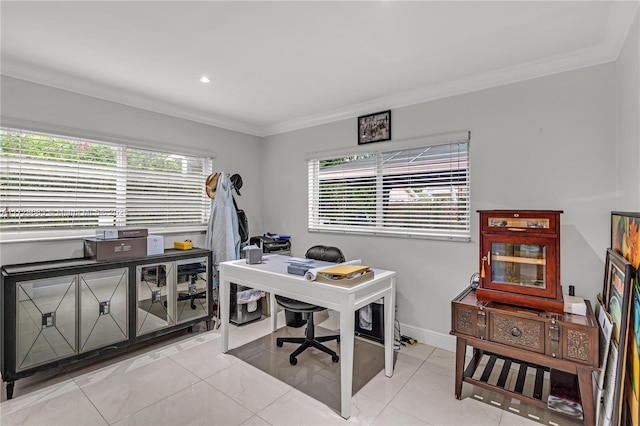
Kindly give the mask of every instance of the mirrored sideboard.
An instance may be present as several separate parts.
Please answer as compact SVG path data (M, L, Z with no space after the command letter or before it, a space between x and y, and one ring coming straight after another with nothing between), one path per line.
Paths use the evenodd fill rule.
M40 371L97 356L114 349L119 349L205 321L208 329L213 315L212 284L212 256L209 250L195 248L190 250L167 250L162 254L137 258L98 262L84 258L3 266L0 302L2 307L0 348L1 358L0 365L3 381L7 383L7 399L12 399L15 381Z

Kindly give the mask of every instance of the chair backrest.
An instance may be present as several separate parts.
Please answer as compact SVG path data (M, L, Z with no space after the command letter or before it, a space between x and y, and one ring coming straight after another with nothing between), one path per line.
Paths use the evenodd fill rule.
M323 261L339 263L346 261L344 255L339 248L331 246L320 245L316 245L308 249L305 255L306 258Z

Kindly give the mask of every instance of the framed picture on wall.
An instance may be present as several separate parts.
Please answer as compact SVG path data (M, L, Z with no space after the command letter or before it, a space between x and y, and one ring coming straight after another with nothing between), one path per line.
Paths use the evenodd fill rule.
M623 411L623 405L625 394L625 379L627 372L627 349L630 314L631 296L631 284L635 271L632 264L612 249L608 249L605 267L605 278L603 292L603 303L611 317L613 328L611 339L611 347L615 353L609 355L615 360L609 371L605 380L605 400L609 402L605 403L605 411L606 419L612 424L620 424L620 418Z
M358 145L363 144L391 140L391 110L385 111L358 117Z
M640 229L640 213L622 212L611 212L611 248L623 257L635 268L635 273L631 280L631 301L629 317L629 325L626 360L626 371L624 388L622 413L627 415L625 424L640 426L640 288Z

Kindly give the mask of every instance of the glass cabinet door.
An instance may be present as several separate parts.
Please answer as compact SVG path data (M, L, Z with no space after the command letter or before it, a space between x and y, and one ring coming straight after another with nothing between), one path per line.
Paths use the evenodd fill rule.
M17 366L18 371L72 355L77 354L76 333L76 313L77 275L72 275L28 281L18 282L16 295L17 299L17 340L16 344Z
M177 323L183 322L197 318L207 316L209 311L209 295L207 289L209 272L208 265L208 259L206 258L190 259L176 262L177 295L176 296L176 313Z
M513 238L508 239L503 236L484 236L484 250L482 260L482 267L485 273L485 280L484 287L497 290L514 291L517 287L517 293L528 294L545 297L555 297L555 286L550 284L555 271L551 270L554 263L548 260L554 258L554 240L543 237L539 238L527 237L523 243Z
M175 306L174 299L172 295L175 294L175 271L173 262L168 262L136 267L136 286L137 293L136 328L138 336L173 325L175 322Z

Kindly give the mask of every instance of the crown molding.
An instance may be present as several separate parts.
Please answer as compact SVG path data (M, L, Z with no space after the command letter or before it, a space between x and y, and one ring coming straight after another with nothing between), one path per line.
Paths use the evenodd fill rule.
M92 81L76 76L37 66L8 57L2 57L2 74L7 76L72 92L157 113L243 133L256 136L262 136L261 127L248 123L214 115L182 105L172 104L164 100L142 95L101 83Z
M10 58L2 57L2 74L12 77L150 111L259 137L265 137L351 118L380 110L394 109L487 89L577 69L616 61L639 8L640 2L613 2L605 35L601 43L592 47L537 61L530 62L445 83L409 91L290 120L263 126L218 116L182 105L177 105L152 97L145 96L59 72L39 67Z
M349 119L372 112L403 107L487 89L587 67L616 61L634 20L636 14L640 13L640 2L636 0L631 2L622 1L613 2L610 13L603 42L592 47L545 59L526 63L438 85L431 86L336 109L275 124L264 126L260 136L265 137L325 124L340 120Z
M355 117L380 110L394 109L492 88L559 73L615 61L620 48L614 43L602 43L594 47L538 61L534 61L441 84L418 89L326 112L263 127L263 136L269 136Z
M632 1L623 1L613 2L607 25L607 29L604 40L605 44L615 59L617 59L631 28L636 15L640 14L640 0L634 0ZM634 4L631 10L627 7L629 3Z

